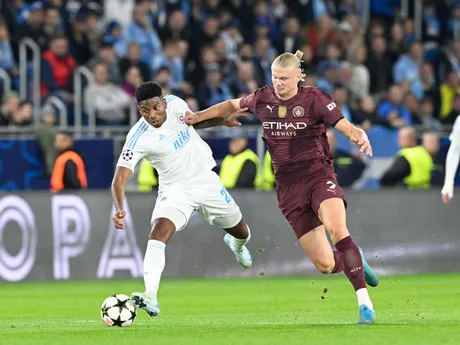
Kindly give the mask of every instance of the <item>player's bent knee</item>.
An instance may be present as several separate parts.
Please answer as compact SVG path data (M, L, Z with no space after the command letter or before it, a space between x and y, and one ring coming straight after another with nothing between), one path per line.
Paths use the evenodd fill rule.
M349 235L349 232L346 226L341 224L339 225L332 223L328 224L325 224L326 228L332 239L334 243L344 238Z
M150 241L151 240L156 240L165 243L170 239L176 230L176 227L172 221L166 218L159 218L154 221L154 224L149 236Z
M321 261L314 263L316 268L323 274L329 274L333 271L335 266L335 262Z

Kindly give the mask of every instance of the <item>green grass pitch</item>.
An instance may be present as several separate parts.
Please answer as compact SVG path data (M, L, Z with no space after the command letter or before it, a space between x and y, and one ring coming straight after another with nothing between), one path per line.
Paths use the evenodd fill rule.
M372 326L356 326L358 314L355 294L345 277L317 277L279 278L264 277L241 279L163 280L161 286L159 299L162 310L159 317L151 319L142 310L138 310L137 318L131 328L108 328L100 318L100 305L107 296L114 293L130 294L134 290L143 290L142 280L0 284L1 307L0 320L0 345L66 344L99 345L149 344L204 345L329 344L339 345L346 344L434 345L460 344L460 274L401 277L382 277L379 287L370 289L377 313L377 323Z

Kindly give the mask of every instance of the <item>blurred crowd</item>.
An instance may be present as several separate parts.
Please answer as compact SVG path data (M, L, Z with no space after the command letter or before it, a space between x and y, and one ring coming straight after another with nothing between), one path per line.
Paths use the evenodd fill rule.
M129 105L137 85L146 80L155 80L163 86L166 94L173 93L184 98L192 110L207 107L229 98L245 96L264 84L271 84L270 65L277 53L304 51L305 84L318 86L331 93L347 118L368 130L373 125L399 128L408 125L420 125L428 129L437 129L440 124L451 124L460 110L460 40L454 40L454 32L460 25L460 3L453 1L423 1L421 41L416 40L414 20L410 16L398 16L400 6L388 7L396 1L371 1L371 11L367 26L363 25L360 0L269 0L265 1L213 0L160 0L156 1L94 0L57 0L37 1L13 0L2 3L0 25L0 67L11 76L14 91L4 95L0 113L0 125L29 125L32 121L32 108L28 100L20 100L18 94L18 48L22 39L29 37L38 44L42 53L40 94L43 101L55 95L68 106L69 122L73 122L72 111L74 102L73 77L76 66L86 66L93 74L95 80L84 88L84 108L86 114L95 111L98 124L127 124ZM248 117L247 122L255 122L255 117Z

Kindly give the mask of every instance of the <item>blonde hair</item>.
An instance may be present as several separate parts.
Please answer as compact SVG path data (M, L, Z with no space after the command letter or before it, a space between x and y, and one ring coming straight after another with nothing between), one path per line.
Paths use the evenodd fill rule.
M304 81L305 75L302 68L301 63L303 62L302 58L303 56L303 52L299 50L297 50L295 54L289 53L284 53L280 55L273 61L272 66L276 65L284 68L288 67L292 67L297 68L300 70L301 74L301 80Z

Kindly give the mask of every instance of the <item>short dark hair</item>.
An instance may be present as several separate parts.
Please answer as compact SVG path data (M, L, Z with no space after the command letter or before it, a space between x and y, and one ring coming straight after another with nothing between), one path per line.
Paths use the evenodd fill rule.
M64 130L60 130L56 132L56 135L62 135L68 137L68 138L72 139L72 136L71 132Z
M135 92L135 96L137 103L141 102L142 101L156 97L162 97L162 89L160 85L152 81L147 81L149 82L145 82L138 86Z

